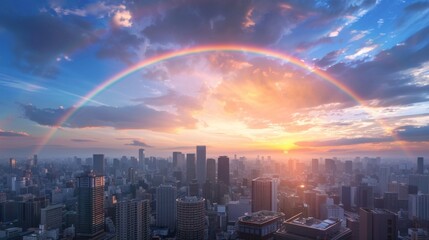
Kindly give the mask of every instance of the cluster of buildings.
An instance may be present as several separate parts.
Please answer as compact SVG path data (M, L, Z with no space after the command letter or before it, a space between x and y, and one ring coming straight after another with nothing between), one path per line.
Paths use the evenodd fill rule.
M367 239L429 239L429 174L423 158L417 158L417 164L408 162L384 162L379 158L357 158L353 160L325 159L314 159L308 162L292 159L281 161L259 156L255 159L221 156L214 158L207 157L206 146L197 146L194 153L173 152L170 158L146 157L144 149L138 149L138 157L127 157L108 159L102 154L95 154L90 158L83 159L76 157L60 161L39 161L36 154L32 159L18 161L12 158L0 168L0 239L204 239L338 239L362 240Z

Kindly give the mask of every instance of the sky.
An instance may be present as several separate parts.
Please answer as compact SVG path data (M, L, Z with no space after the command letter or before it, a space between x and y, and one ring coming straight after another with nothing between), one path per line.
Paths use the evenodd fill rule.
M196 145L207 145L209 155L268 155L285 158L336 156L340 157L373 156L411 158L429 155L429 1L370 0L352 1L240 1L203 1L197 0L161 1L44 1L4 0L0 5L0 157L24 157L36 154L42 157L83 156L97 152L113 156L135 155L138 148L145 148L148 155L169 156L172 151L193 152Z

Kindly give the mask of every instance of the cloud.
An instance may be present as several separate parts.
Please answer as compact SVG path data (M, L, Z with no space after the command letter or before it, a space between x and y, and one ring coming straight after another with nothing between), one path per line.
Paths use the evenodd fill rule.
M343 51L341 50L334 50L336 51L332 51L327 54L322 58L315 61L315 64L323 68L324 67L326 67L335 63L340 55Z
M366 46L362 48L357 50L354 54L348 55L345 58L348 60L354 60L358 58L365 57L367 54L368 53L374 50L379 46L375 44L374 45Z
M404 74L404 71L413 68L417 68L421 66L429 60L429 27L425 27L408 37L404 42L389 49L383 50L378 53L369 60L365 61L354 61L349 64L343 62L339 62L331 66L327 70L328 73L340 80L350 89L363 99L368 100L378 99L381 106L387 106L409 104L425 101L429 89L428 85L413 84L413 78L412 74Z
M76 142L83 143L98 142L96 140L88 139L71 139L71 141Z
M193 97L181 94L175 91L170 89L167 93L161 96L154 97L150 97L134 99L132 100L144 103L149 106L173 106L177 112L192 112L202 110L202 105L203 99L200 99Z
M115 13L112 20L114 25L118 27L131 27L132 25L132 21L131 23L132 16L130 11L126 10L126 7L123 5L121 5L119 10Z
M100 58L108 58L117 59L122 61L128 64L131 64L139 58L137 52L140 48L141 42L142 44L143 39L137 35L132 33L125 29L113 29L104 40L100 42L100 46L97 55Z
M182 112L175 114L165 111L159 111L142 104L132 105L119 107L103 106L83 106L77 111L64 123L62 127L75 128L98 127L111 127L117 129L147 129L157 131L171 132L181 128L194 128L197 122L193 116L186 112ZM21 105L23 109L26 118L41 125L50 126L55 126L59 121L71 108L41 108L31 105Z
M45 87L35 84L25 82L15 78L16 77L11 76L6 74L0 73L0 85L2 85L8 87L26 91L29 92L38 92L46 89Z
M316 141L304 141L296 142L295 144L301 147L321 147L338 146L357 145L357 144L378 143L390 142L394 139L391 137L384 137L380 138L344 138L332 140Z
M426 126L403 126L396 129L395 128L394 134L400 139L404 141L413 142L428 142L429 140L429 125L424 125Z
M149 145L144 142L143 142L139 140L132 140L132 142L124 145L131 146L146 147L153 147Z
M422 11L428 9L429 9L429 2L427 1L421 1L419 2L415 2L405 7L404 10L407 12L415 12Z
M19 68L26 72L47 77L54 77L58 72L58 67L54 64L59 56L68 55L80 47L90 42L96 37L92 32L93 27L91 23L77 16L69 16L59 17L53 16L47 13L41 13L37 15L24 16L17 14L14 15L10 14L0 14L0 27L6 30L13 38L13 49L15 59L12 59Z
M7 131L7 130L0 129L0 137L28 137L29 135L28 133L24 132Z

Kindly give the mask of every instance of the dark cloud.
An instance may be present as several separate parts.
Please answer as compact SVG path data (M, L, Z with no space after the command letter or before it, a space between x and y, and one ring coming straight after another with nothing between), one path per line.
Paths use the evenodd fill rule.
M0 129L0 137L26 137L30 135L24 132L20 132L8 131Z
M5 14L0 14L0 27L4 29L12 35L14 39L14 45L13 49L15 57L14 62L23 70L30 73L50 77L55 76L58 71L55 63L58 57L70 54L80 47L85 46L96 37L92 34L93 25L79 17L73 16L69 16L59 17L51 15L47 13L39 13L38 15L28 16Z
M82 143L97 142L97 141L90 139L71 139L71 141L76 142Z
M429 125L425 125L427 126L404 126L397 128L394 132L397 137L401 140L411 142L428 142L429 140Z
M322 58L315 61L315 64L323 68L323 67L327 67L332 64L336 62L338 57L341 53L341 50L335 50L337 51L332 51L327 54Z
M394 139L390 137L384 137L380 138L343 138L334 140L318 141L306 141L296 142L295 144L302 147L318 147L337 146L356 145L356 144L377 143L391 142Z
M408 12L415 12L422 11L428 9L429 9L429 1L419 1L421 2L416 2L409 5L404 8L405 11Z
M139 140L132 140L132 142L124 145L131 146L146 147L153 147L149 145L144 142L143 142Z
M429 27L425 27L412 35L401 44L395 46L389 49L379 52L372 60L368 61L353 62L352 64L347 64L343 62L338 63L330 67L327 71L332 75L341 80L354 92L362 98L367 100L380 99L380 106L389 106L389 104L399 105L427 101L429 89L428 85L424 86L412 84L413 80L411 76L404 74L403 71L418 67L429 60Z
M173 131L179 128L194 128L197 122L197 120L187 113L183 112L175 114L165 111L159 111L142 104L118 107L104 106L86 106L82 107L69 118L63 125L63 127L75 128L96 127L110 127L118 129L147 129L157 131ZM40 108L30 105L22 105L24 112L24 116L30 120L42 125L55 126L64 114L71 110L68 108Z
M128 32L128 30L122 29L114 29L101 43L100 48L96 55L101 58L111 58L120 60L128 64L130 64L137 60L138 56L136 52L140 49L140 46L143 41L143 39L137 35L132 33Z

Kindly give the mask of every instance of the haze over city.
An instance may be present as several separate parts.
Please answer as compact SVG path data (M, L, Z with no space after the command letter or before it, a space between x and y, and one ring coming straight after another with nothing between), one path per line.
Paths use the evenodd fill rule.
M208 145L213 155L234 154L251 156L270 155L285 159L297 157L328 156L350 157L361 156L376 156L414 159L429 152L428 80L429 40L429 4L425 1L164 1L84 1L2 1L0 11L0 104L0 157L27 157L36 154L46 157L84 156L97 152L115 156L130 155L140 146L156 156L170 156L172 150L193 150L195 143Z

